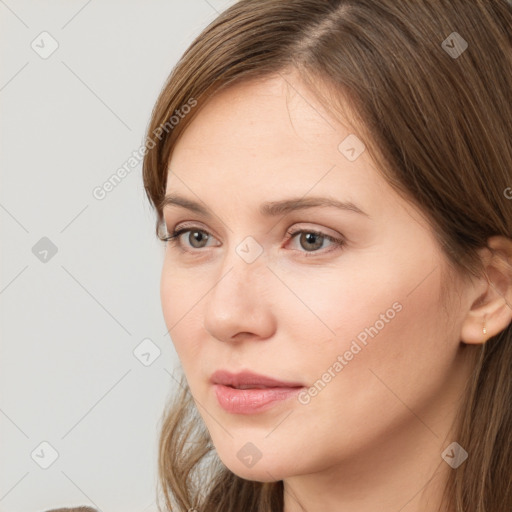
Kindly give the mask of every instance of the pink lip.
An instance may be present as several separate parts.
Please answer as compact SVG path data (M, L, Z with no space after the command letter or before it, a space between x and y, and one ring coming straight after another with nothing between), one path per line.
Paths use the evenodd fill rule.
M213 387L217 397L220 406L228 412L238 414L252 414L265 411L279 402L295 396L303 388L295 387L255 389L237 389L219 384L215 384Z
M244 385L249 385L271 387L289 388L294 387L303 387L303 384L298 382L290 382L280 381L276 379L248 371L243 371L236 374L230 372L226 370L218 370L212 374L210 381L214 384L221 384L227 386L238 387Z
M215 372L212 376L211 381L220 406L228 412L239 414L252 414L265 411L274 405L296 395L304 387L301 383L280 381L272 378L260 375L247 371L235 374L223 370ZM235 389L239 386L256 386L246 389Z

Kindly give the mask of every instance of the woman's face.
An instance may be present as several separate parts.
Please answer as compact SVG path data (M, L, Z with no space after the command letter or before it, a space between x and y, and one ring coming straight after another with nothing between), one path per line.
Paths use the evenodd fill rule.
M379 174L368 152L351 130L334 119L296 77L292 75L233 86L215 96L184 132L172 155L166 191L200 205L209 215L169 203L164 212L168 233L184 228L192 230L180 235L175 246L167 244L161 282L161 299L165 320L194 398L221 460L235 473L247 479L267 481L316 472L336 465L359 468L386 455L397 459L430 450L438 461L457 400L467 376L468 366L461 363L460 333L466 301L441 301L442 272L448 267L428 225L415 208L400 198ZM210 378L216 370L249 371L304 387L287 392L285 398L256 407L265 391L231 391L247 404L230 410L230 398L219 399ZM306 201L324 198L352 204L352 209L320 206L263 214L262 205L289 200Z

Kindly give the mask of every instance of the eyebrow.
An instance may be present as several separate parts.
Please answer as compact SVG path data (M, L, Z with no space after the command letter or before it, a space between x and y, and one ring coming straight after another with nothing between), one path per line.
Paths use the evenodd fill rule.
M346 211L350 211L370 217L367 213L362 210L356 205L349 201L340 201L332 198L324 197L313 197L301 198L299 197L270 202L265 202L260 205L259 211L262 216L271 217L285 215L293 211L301 210L316 207L328 207L335 208ZM162 211L165 207L176 206L181 207L202 215L210 219L213 217L209 210L199 203L179 195L173 193L165 196L161 204Z

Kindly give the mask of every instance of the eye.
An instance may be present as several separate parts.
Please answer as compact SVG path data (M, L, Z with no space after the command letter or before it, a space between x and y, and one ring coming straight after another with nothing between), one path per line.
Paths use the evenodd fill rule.
M298 238L299 246L305 249L305 251L296 251L303 253L303 257L309 257L319 253L324 254L341 247L346 242L341 238L337 238L322 232L310 229L302 229L300 230L291 230L287 231L287 241L292 240L298 235L302 235ZM191 226L175 230L168 236L161 239L184 252L193 253L207 246L206 243L213 237L209 232L196 226ZM319 251L326 240L336 247L325 251ZM186 233L188 233L187 241L190 245L183 246L180 238ZM187 248L192 246L192 249Z
M330 252L344 245L344 239L334 237L322 232L310 229L300 229L302 230L288 231L287 234L290 240L294 239L297 235L301 235L298 239L299 246L306 249L304 256L307 257L319 252L317 249L322 247L326 240L335 246L334 249L330 249L326 251L322 251L323 253Z
M190 243L191 240L191 247L194 249L200 249L206 246L200 244L209 240L210 234L206 231L197 227L193 227L189 228L184 228L173 231L171 235L166 237L162 238L162 240L169 243L174 246L179 246L179 248L186 252L192 252L187 249L183 249L182 244L180 239L182 234L189 233L187 239Z

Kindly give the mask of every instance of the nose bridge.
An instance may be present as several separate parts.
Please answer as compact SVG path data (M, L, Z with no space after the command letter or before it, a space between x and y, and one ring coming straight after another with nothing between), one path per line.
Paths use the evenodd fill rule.
M231 298L239 302L244 301L256 295L256 289L260 286L264 271L266 267L263 249L260 244L253 239L251 240L244 239L243 241L229 248L225 256L219 272L217 282L211 295L224 300Z

